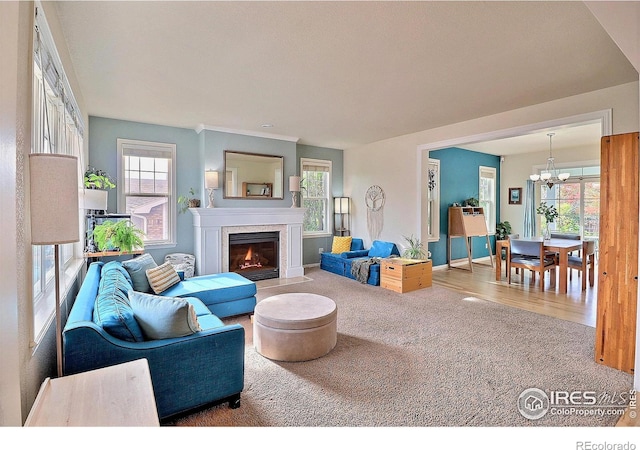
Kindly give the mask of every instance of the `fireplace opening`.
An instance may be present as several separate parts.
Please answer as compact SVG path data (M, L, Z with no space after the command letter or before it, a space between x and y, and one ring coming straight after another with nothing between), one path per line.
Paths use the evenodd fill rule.
M239 233L229 234L229 271L238 273L253 281L275 278L279 278L279 231L273 232L263 232Z

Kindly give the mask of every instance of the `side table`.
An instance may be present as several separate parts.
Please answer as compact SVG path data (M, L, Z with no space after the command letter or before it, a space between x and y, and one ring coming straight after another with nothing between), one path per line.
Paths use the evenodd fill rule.
M387 258L381 260L381 283L381 287L400 293L408 292L428 287L432 285L432 260L418 260L403 258Z
M100 369L52 379L45 379L25 423L25 427L44 426L137 426L160 426L148 363L146 359L137 360Z

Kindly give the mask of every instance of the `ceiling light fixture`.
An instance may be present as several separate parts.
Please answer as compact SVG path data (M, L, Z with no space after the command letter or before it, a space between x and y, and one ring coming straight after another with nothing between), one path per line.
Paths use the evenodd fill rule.
M261 125L262 128L272 128L275 126L272 124L266 123Z
M552 155L552 138L556 133L548 133L549 139L549 156L547 160L547 164L545 170L538 174L534 174L530 175L530 179L535 182L540 180L545 183L548 187L550 189L557 183L566 181L570 176L570 173L566 172L558 173L558 171L555 167L554 161L554 157Z

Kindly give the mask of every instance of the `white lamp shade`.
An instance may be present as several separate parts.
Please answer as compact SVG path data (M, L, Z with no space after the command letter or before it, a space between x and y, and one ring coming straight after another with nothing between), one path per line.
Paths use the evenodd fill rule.
M535 182L536 180L537 182L540 178L541 177L537 174L532 174L531 176L530 174L530 179Z
M558 176L558 177L561 181L565 181L570 177L570 173L564 172L566 173L560 173Z
M104 190L96 189L84 189L81 196L82 204L82 209L89 210L101 210L106 211L108 202L108 191Z
M78 176L78 161L76 157L67 155L38 153L29 155L31 238L31 244L38 245L65 244L79 241L80 235L79 229Z
M338 197L334 198L334 212L337 213L349 213L349 197Z
M540 174L541 179L546 181L547 180L551 178L551 173L549 172L544 172Z
M205 187L208 189L218 189L219 187L219 180L218 171L208 170L205 173Z
M289 191L292 192L299 192L300 190L300 177L298 176L290 176L289 179Z

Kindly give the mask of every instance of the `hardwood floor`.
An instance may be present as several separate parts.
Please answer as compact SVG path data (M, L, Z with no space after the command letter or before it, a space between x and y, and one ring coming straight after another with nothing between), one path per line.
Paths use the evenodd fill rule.
M433 268L433 283L483 299L534 312L590 326L595 327L597 299L597 278L593 288L588 285L585 291L581 290L581 274L577 271L573 271L572 279L568 281L567 294L558 294L550 285L548 273L545 282L545 290L541 292L537 283L530 284L530 274L525 275L524 283L520 283L520 275L515 275L515 269L512 277L512 281L509 285L503 273L502 281L495 281L495 269L491 267L489 261L473 263L473 273L468 268L467 264L451 268Z

